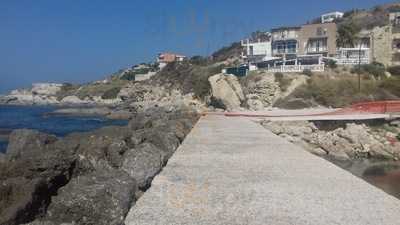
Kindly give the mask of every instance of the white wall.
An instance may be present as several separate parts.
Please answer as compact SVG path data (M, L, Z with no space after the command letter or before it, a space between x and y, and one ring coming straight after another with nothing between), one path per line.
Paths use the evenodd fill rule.
M248 43L244 42L244 47L246 48L247 56L250 56L251 54L250 47L253 47L253 55L260 55L271 56L272 54L272 46L271 42L264 42Z

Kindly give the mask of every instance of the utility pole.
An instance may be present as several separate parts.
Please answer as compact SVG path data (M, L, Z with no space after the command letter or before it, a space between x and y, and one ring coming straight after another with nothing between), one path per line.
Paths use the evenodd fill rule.
M361 91L361 50L362 42L360 39L359 48L359 56L358 71L358 90L360 94Z

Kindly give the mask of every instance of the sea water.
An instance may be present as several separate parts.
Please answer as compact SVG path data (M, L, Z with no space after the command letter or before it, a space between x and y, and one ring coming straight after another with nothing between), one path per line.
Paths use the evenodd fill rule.
M55 110L57 108L50 106L8 106L0 105L0 130L7 131L15 129L21 129L23 128L39 130L39 131L55 135L61 137L73 132L83 132L97 129L104 126L117 125L126 125L128 121L124 120L111 120L103 117L95 116L82 117L70 116L47 116L46 114ZM0 138L0 152L5 152L7 147L7 139L3 138Z

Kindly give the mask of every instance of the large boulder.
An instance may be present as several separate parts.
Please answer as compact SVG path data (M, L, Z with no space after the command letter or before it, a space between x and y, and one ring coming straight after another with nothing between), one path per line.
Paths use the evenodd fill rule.
M127 172L130 176L136 180L140 189L146 189L150 184L155 175L158 174L161 169L163 164L163 160L164 156L161 150L154 145L149 143L143 143L135 148L130 150L125 154L122 169Z
M262 73L251 76L247 77L244 82L244 91L246 95L248 107L253 110L261 110L265 108L265 107L269 107L273 105L278 98L279 98L281 93L281 89L278 82L276 82L274 75L271 73Z
M334 133L332 132L317 131L317 132L311 134L304 137L305 140L312 145L322 149L331 158L336 160L345 161L350 159L350 156L355 156L347 154L347 152L351 152L352 148L349 144L345 139L341 138Z
M108 170L100 171L100 170L95 173L88 174L74 178L65 186L59 190L57 196L54 196L46 214L42 221L50 221L54 224L70 223L75 224L117 225L123 224L124 218L131 206L135 202L136 182L125 173L121 171L113 170Z
M353 148L350 150L347 149L347 153L350 155L352 154L359 155L363 155L361 154L373 156L376 158L384 158L389 159L393 157L393 155L387 151L387 147L375 138L371 133L371 129L364 124L360 125L353 123L346 124L346 129L340 128L334 131L335 134L349 142Z
M27 141L19 142L17 131L10 140L10 144L13 149L5 162L0 164L0 197L0 224L7 224L11 225L29 222L45 213L46 209L50 202L52 196L56 194L58 189L68 183L71 178L73 169L75 164L75 152L77 146L67 144L63 141L59 141L46 144L33 141L31 140L45 140L50 136L37 132L36 136L31 133L27 136L25 132L20 133L22 139ZM17 143L20 143L24 148L17 147Z
M122 165L123 155L130 147L130 139L131 133L127 127L115 126L109 126L91 132L83 133L74 133L67 136L65 140L72 144L78 145L77 153L79 156L77 160L74 172L74 175L80 175L93 172L97 170L101 170L107 168L118 168Z
M386 138L379 138L379 136L373 134L372 130L367 126L363 124L347 123L345 127L337 127L333 124L334 129L330 128L324 130L323 128L319 129L313 123L305 121L281 122L271 122L265 121L261 124L270 130L274 133L304 147L306 149L319 155L326 155L337 160L349 160L352 158L369 157L385 159L393 159L395 154L397 154L395 144L385 144ZM326 121L324 124L329 126L330 121Z
M9 143L7 149L7 155L10 160L15 160L25 156L26 155L28 156L34 154L38 154L45 146L55 142L57 139L55 136L46 134L35 130L23 129L18 129L20 130L15 130L10 134L9 139Z
M50 199L48 198L39 200L41 194L45 194L47 186L43 179L29 179L22 177L18 178L11 178L1 181L0 186L0 224L4 224L11 225L23 223L28 222L35 218L41 211L45 211Z
M236 76L232 75L218 74L208 78L212 91L212 97L221 102L227 110L235 110L240 108L242 103L245 99L241 86Z

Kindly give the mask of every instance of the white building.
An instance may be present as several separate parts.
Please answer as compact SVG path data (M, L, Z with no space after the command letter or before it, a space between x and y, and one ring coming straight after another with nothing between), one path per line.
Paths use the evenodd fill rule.
M365 64L369 64L370 62L370 56L369 58L370 53L370 49L368 48L340 48L337 52L337 56L336 61L337 59L337 64L342 65L350 65Z
M242 54L242 58L248 61L252 62L265 61L269 60L272 56L272 44L271 39L267 40L263 40L257 39L259 40L255 40L245 39L247 40L242 40L241 43L245 50Z
M331 13L323 14L321 17L322 24L323 23L328 23L332 22L336 19L341 18L344 16L344 13L340 12L329 12Z

